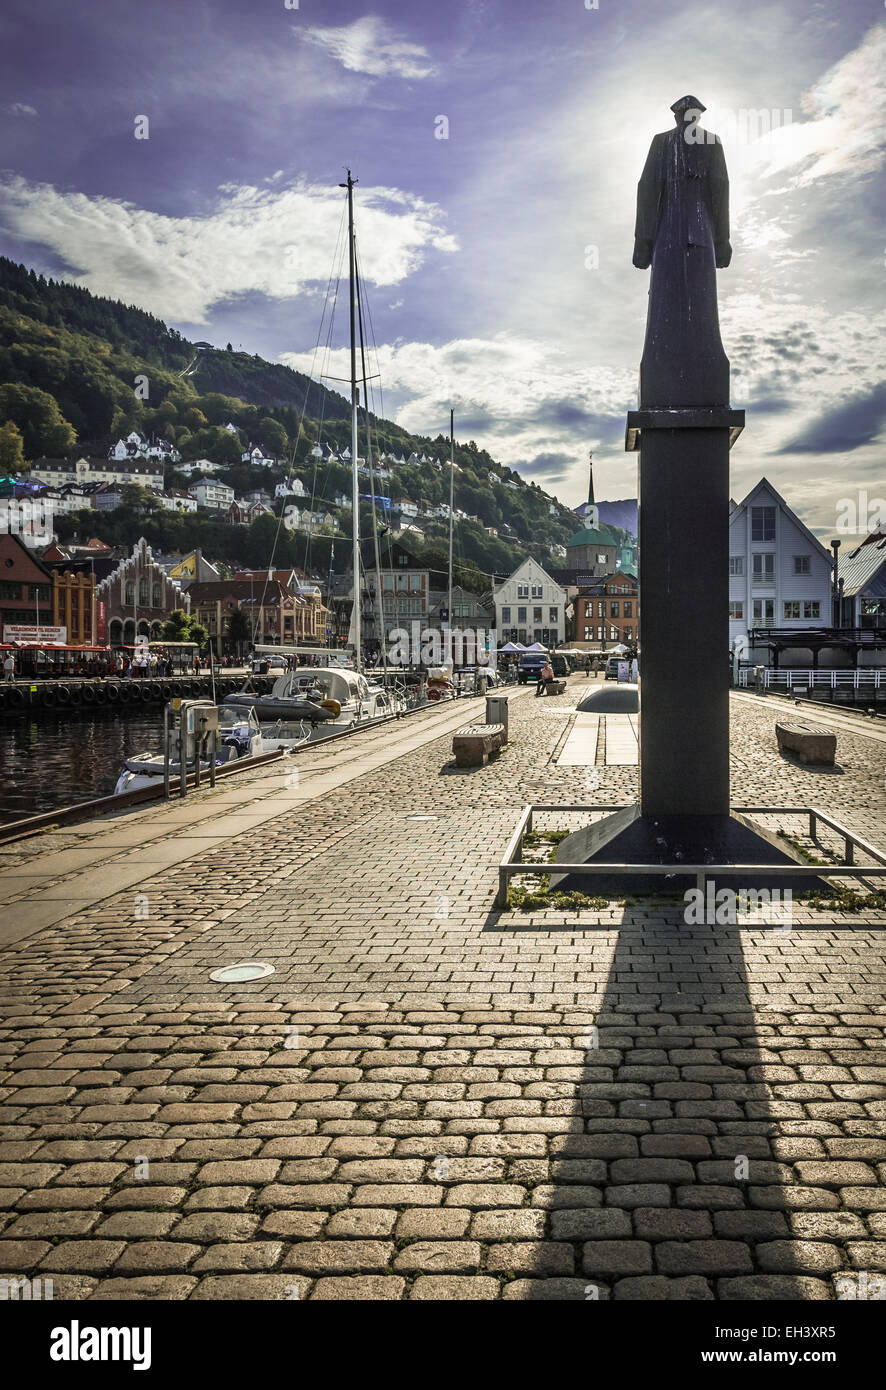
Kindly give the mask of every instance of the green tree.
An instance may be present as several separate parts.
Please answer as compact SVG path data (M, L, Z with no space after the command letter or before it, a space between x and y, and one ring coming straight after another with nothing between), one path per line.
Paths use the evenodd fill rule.
M56 401L52 396L38 388L15 383L0 386L0 419L13 422L21 431L25 456L30 460L42 455L65 457L76 447L76 430L62 414Z
M244 644L251 642L252 638L252 623L246 612L242 608L238 607L231 612L228 625L228 637L237 647L238 655L242 661Z
M12 421L8 421L0 427L0 472L8 475L16 472L21 469L24 463L24 455L22 435L17 425Z
M260 432L261 440L264 447L270 454L278 456L285 454L288 448L288 437L282 424L271 416L265 418L261 421Z

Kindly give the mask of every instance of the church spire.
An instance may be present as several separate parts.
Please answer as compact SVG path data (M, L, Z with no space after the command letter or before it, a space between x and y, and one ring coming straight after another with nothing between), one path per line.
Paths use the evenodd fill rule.
M593 468L593 452L589 450L589 479L588 506L593 507L595 503L594 491Z

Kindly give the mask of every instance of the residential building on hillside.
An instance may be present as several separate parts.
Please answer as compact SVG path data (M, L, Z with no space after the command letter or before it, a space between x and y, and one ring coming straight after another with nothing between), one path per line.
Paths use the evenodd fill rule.
M41 458L34 462L27 471L27 477L32 481L38 481L49 485L115 483L121 484L136 483L161 492L164 485L164 472L162 463L147 459L121 461L108 459L82 457L75 460Z
M188 492L191 497L196 499L199 505L213 510L226 511L234 500L235 495L234 488L227 484L219 481L206 479L189 486Z
M196 512L199 505L197 499L188 492L177 489L170 489L166 492L159 494L157 499L164 510L176 512Z
M180 455L174 444L162 437L153 436L149 439L134 431L124 439L119 439L108 452L108 458L115 461L150 459L175 463L179 460Z
M512 640L527 645L538 642L551 648L564 641L567 597L566 591L534 560L528 557L514 573L493 591L498 638L500 645Z
M732 505L729 520L729 636L731 648L747 649L747 659L768 663L768 634L772 629L807 630L832 627L832 562L830 554L766 478L761 479L740 503ZM796 652L783 646L783 665L808 664L809 653L798 640Z

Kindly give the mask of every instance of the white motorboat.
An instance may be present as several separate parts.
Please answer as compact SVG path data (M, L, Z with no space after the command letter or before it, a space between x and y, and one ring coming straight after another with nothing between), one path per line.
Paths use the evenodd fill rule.
M275 751L292 752L308 743L311 738L312 728L303 721L294 722L278 719L273 723L261 724L262 751L266 753Z
M222 707L218 708L219 726L215 765L220 767L239 759L254 757L271 750L264 747L261 728L252 710ZM126 758L115 788L116 795L164 781L165 761L163 753L144 752ZM181 769L180 761L170 761L169 773L171 780L180 777ZM209 760L201 759L201 775L210 770ZM189 764L189 772L194 764Z
M340 666L299 667L277 678L268 696L256 696L245 691L226 696L224 703L225 708L253 708L264 726L278 720L286 723L305 723L322 726L316 732L320 736L372 720L402 712L407 707L402 692L368 680L360 672Z

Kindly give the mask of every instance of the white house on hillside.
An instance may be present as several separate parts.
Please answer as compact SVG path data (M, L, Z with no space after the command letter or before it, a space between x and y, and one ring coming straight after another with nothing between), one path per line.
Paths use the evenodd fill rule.
M729 635L732 648L738 640L747 641L749 630L765 628L798 629L832 627L832 556L764 477L740 503L732 505L729 523ZM766 647L747 654L765 663L768 659Z
M527 645L537 642L552 648L565 639L565 609L567 601L566 591L549 576L537 562L530 558L524 561L513 574L493 591L499 645L515 640Z

